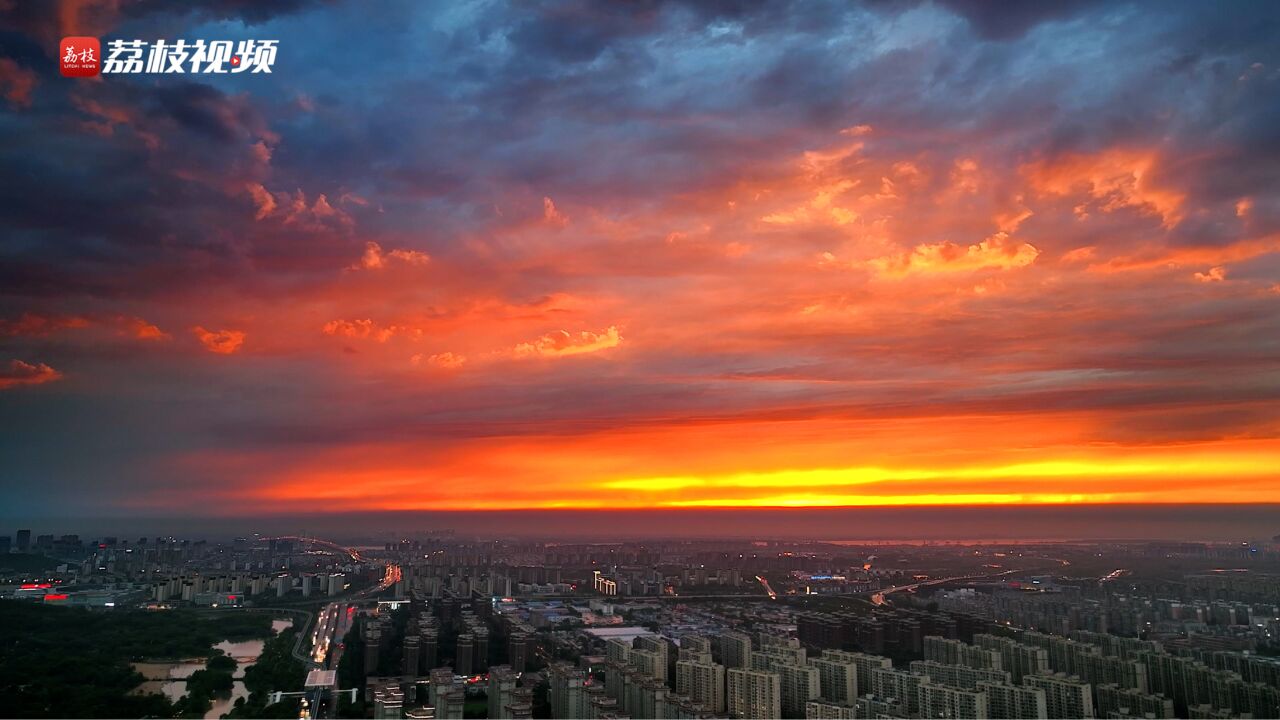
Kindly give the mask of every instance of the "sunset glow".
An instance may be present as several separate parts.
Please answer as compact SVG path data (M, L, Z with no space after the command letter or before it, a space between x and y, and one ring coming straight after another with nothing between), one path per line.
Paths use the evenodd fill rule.
M1280 175L1276 139L1280 52L1273 38L1254 38L1208 4L1144 16L1107 4L1050 12L1013 28L979 4L906 2L866 8L771 4L720 15L705 7L404 5L374 23L357 4L261 10L261 17L94 1L5 7L0 80L3 236L0 247L0 468L13 512L225 514L353 510L1280 502ZM181 37L279 37L281 54L271 75L62 78L49 57L66 34L152 38L176 27ZM566 25L583 34L572 50L555 39Z

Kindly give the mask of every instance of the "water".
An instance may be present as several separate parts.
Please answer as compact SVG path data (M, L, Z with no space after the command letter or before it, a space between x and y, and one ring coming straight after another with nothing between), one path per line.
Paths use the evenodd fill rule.
M137 693L161 693L172 702L179 700L186 692L186 678L205 667L205 663L200 661L172 663L133 663L134 668L147 679L132 692ZM239 642L223 641L214 646L237 661L237 667L232 677L236 679L229 696L213 698L210 709L204 717L208 720L216 720L231 711L238 698L247 698L249 693L242 680L246 668L260 657L265 644L265 640L248 640ZM272 621L272 632L277 635L294 624L292 619L278 619Z

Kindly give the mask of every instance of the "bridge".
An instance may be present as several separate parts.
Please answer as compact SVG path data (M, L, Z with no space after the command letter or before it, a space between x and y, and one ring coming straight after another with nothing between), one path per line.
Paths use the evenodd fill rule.
M364 558L357 549L350 547L346 547L333 542L317 538L311 538L296 536L277 536L273 537L261 537L259 541L287 541L310 544L314 546L321 546L349 556L353 562L363 562Z

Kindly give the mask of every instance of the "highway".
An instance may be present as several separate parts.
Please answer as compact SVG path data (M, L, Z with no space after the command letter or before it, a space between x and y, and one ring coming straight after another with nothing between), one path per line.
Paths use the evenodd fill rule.
M259 538L259 542L284 540L299 543L308 543L328 548L344 554L350 558L352 562L362 562L365 558L361 555L357 549L340 545L326 540L315 538L308 538L297 536L278 536L274 537L263 537Z
M308 675L313 671L337 670L344 648L344 639L353 624L356 608L346 602L334 602L327 605L319 612L311 637L311 651L307 664ZM300 718L331 718L336 708L336 699L324 688L310 688L305 692Z
M395 585L402 577L401 568L389 562L385 568L383 578L378 584L352 595L349 600L329 603L317 616L311 635L311 650L307 665L308 673L317 670L337 671L345 648L344 640L354 624L357 609L351 602L376 595ZM300 718L332 718L336 710L337 698L324 688L314 688L306 691Z
M873 605L887 605L886 595L897 592L913 592L920 587L936 585L952 582L968 580L989 579L1025 571L1018 569L1012 569L997 573L947 577L884 589L870 596Z

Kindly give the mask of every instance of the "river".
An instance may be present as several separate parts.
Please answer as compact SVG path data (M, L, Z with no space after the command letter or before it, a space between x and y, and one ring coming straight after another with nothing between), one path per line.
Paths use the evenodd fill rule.
M202 659L172 663L133 663L133 667L147 679L132 692L137 693L162 693L171 701L176 701L186 694L186 678L206 666ZM246 668L258 659L264 648L265 640L257 639L236 642L224 641L212 646L237 660L237 666L233 676L235 680L232 691L229 696L213 698L210 710L205 715L206 720L216 720L231 710L236 700L249 694L242 680ZM272 622L273 633L277 635L293 625L293 619L277 619Z

